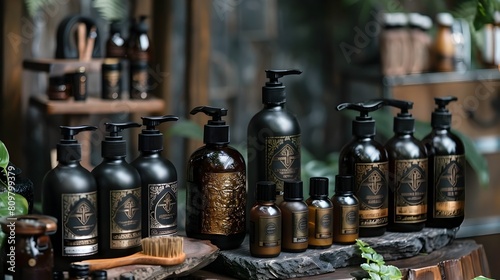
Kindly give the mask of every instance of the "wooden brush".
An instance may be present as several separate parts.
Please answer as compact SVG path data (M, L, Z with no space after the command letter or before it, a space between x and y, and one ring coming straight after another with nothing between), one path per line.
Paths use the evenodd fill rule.
M183 250L183 237L175 236L166 236L162 237L155 237L145 238L141 240L142 247L142 251L128 256L117 258L84 260L76 263L89 265L90 271L99 270L104 270L122 266L137 264L146 265L160 265L164 266L181 264L185 260L186 256Z

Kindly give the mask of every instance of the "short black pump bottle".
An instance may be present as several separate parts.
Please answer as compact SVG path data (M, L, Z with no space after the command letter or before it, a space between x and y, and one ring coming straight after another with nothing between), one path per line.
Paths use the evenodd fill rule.
M429 162L428 175L429 179L428 202L428 213L426 226L430 227L449 228L459 227L464 220L465 194L465 171L466 173L465 149L463 143L457 135L450 131L451 125L451 114L446 107L451 102L457 100L457 97L447 96L445 97L436 97L435 100L436 107L431 119L432 131L422 140L427 148Z
M415 120L409 112L413 107L413 102L409 101L389 99L384 100L386 105L398 108L401 110L394 118L393 128L395 135L386 142L385 147L388 153L389 159L389 219L388 230L399 232L410 232L419 231L424 228L427 215L427 175L428 165L427 152L424 144L413 136L415 128Z
M247 131L248 182L248 197L247 212L255 202L255 187L257 182L262 181L271 181L275 182L277 191L276 204L279 205L283 200L282 194L285 180L300 180L301 168L301 131L299 123L295 116L285 109L286 97L285 86L278 80L287 75L295 75L303 73L298 70L266 70L266 76L269 80L262 89L262 97L263 109L253 116L249 123Z
M141 180L138 171L125 160L126 154L126 142L120 134L125 129L133 127L140 127L140 124L132 122L124 123L106 123L106 130L109 134L101 144L101 153L103 158L102 162L93 169L92 173L96 180L98 188L98 202L100 214L99 218L99 234L100 256L104 258L113 257L119 257L132 254L141 250Z
M55 270L68 270L71 263L98 254L98 223L97 200L97 186L94 178L89 171L80 165L81 155L81 146L74 137L78 132L97 130L95 126L60 126L62 138L57 145L57 155L58 165L47 173L43 179L42 186L42 213L56 218L58 230L51 237L54 250Z
M379 109L384 105L383 101L378 101L365 104L363 103L344 103L337 106L337 110L351 109L360 112L360 115L355 118L352 123L352 127L353 139L342 148L339 157L339 175L350 175L354 177L354 192L359 201L360 206L359 213L359 237L366 237L379 236L385 233L388 220L388 156L384 146L374 139L376 132L375 121L368 113Z
M200 239L207 239L222 250L238 248L244 240L246 232L246 166L243 156L237 150L230 146L229 127L222 117L227 115L227 109L204 106L193 108L191 114L203 113L213 118L204 127L204 140L205 145L194 151L188 161L187 167L186 206L186 233L188 237Z
M147 237L169 235L175 235L177 232L177 212L178 208L177 203L177 172L173 163L161 155L163 148L163 134L155 128L163 122L176 121L180 118L175 116L165 115L167 116L149 117L142 117L144 128L138 137L138 142L140 154L131 164L138 170L141 178L142 197L143 201L142 206L142 238Z

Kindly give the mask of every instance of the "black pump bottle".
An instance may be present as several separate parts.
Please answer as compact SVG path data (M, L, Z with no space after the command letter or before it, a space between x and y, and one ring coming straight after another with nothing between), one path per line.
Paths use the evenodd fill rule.
M458 100L456 97L449 96L445 97L436 97L435 102L437 106L432 115L431 121L432 131L422 140L427 149L429 161L428 176L429 180L428 201L428 213L426 226L430 227L449 228L459 227L464 219L465 195L465 175L466 171L465 150L463 143L454 133L450 131L451 123L451 114L446 107L450 102Z
M74 137L78 132L95 130L98 128L91 126L60 126L62 138L57 146L57 155L58 165L46 174L42 183L42 213L56 218L58 231L50 237L54 248L55 270L68 270L71 262L79 261L85 258L89 258L98 253L98 245L97 241L98 235L97 190L96 182L91 173L80 165L81 155L81 146Z
M385 233L388 220L388 170L389 166L387 152L382 144L374 140L375 132L375 121L369 116L369 112L375 111L385 104L381 101L377 101L369 104L357 103L344 103L337 106L337 110L349 109L359 111L360 115L353 120L352 125L353 139L342 148L339 157L339 175L350 175L354 177L354 192L359 201L359 237L366 237L379 236Z
M212 117L204 127L204 145L195 151L188 160L187 169L186 204L186 233L188 237L200 239L207 239L222 250L238 248L243 241L246 233L246 166L243 156L235 149L230 146L229 127L222 117L227 115L227 109L205 106L201 106L193 109L190 113L194 115L200 112Z
M285 107L286 99L285 87L278 79L284 76L301 74L302 72L298 70L266 70L266 76L269 80L262 89L262 97L263 109L253 116L249 123L247 131L248 183L248 194L247 213L249 213L250 209L255 203L255 187L257 182L262 181L271 181L275 182L277 191L276 204L279 205L283 200L282 194L285 180L300 180L301 168L301 131L299 123L294 115L287 111Z
M389 159L389 219L388 230L400 232L410 232L419 231L424 228L427 217L427 190L428 180L427 175L428 165L427 152L424 144L413 136L415 128L415 120L409 112L413 107L413 102L401 100L385 99L384 101L386 105L395 107L401 110L394 118L393 128L395 135L386 142L385 147L388 153Z
M177 212L178 208L177 199L177 172L175 167L172 162L160 155L163 148L163 134L155 128L163 122L172 121L176 121L180 118L168 115L156 117L142 117L144 128L138 138L140 155L131 163L139 172L142 184L141 185L142 190L141 195L143 199L142 208L142 237L169 235L175 235L177 232Z
M126 153L126 142L119 133L128 128L141 126L140 124L132 122L125 123L106 123L106 131L110 133L101 144L103 161L93 169L92 173L96 180L98 188L98 202L100 214L99 218L99 236L100 256L104 258L113 257L119 257L132 254L141 250L141 180L138 171L125 161Z

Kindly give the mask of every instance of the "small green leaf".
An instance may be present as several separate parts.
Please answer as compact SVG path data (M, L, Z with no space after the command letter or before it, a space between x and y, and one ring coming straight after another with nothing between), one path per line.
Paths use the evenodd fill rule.
M474 280L495 280L491 278L488 278L484 276L480 275L482 276L478 276L474 278L472 279Z
M370 279L373 280L381 280L381 278L377 273L371 272L368 274L370 275Z
M366 263L362 263L360 266L362 269L368 272L371 271L371 267L370 264Z
M5 169L8 167L9 161L9 154L7 149L4 143L0 140L0 168Z

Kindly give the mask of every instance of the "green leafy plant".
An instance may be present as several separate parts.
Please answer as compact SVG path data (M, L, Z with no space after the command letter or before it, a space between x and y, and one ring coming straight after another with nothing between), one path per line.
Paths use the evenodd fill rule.
M367 272L370 278L363 278L363 280L367 279L376 280L395 280L402 279L402 274L399 268L391 265L386 265L382 255L379 254L372 248L366 243L357 238L356 243L361 252L361 257L366 259L366 263L362 263L360 266L363 270Z

